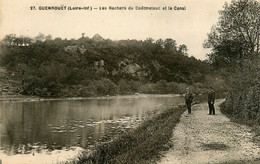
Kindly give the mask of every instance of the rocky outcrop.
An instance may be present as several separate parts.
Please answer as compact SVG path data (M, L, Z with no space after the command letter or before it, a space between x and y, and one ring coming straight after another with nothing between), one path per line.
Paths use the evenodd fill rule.
M127 65L124 67L123 67L121 71L123 72L121 73L124 73L129 74L134 76L138 74L137 73L141 71L141 67L137 64L136 63L132 63L132 64Z
M64 48L65 52L72 54L73 54L77 53L78 49L79 48L75 45L76 46L68 46Z
M81 54L84 54L86 51L86 49L84 45L80 46L78 46L78 49Z
M159 71L162 67L157 60L153 61L152 60L152 64L156 70L157 71Z
M107 72L104 67L105 65L105 64L104 60L99 60L101 61L95 61L93 66L95 71L98 73L107 73Z
M118 63L118 68L117 72L115 69L112 73L113 75L120 74L123 76L130 76L134 78L138 78L137 79L141 80L149 76L149 70L144 67L146 66L141 66L138 64L134 62L129 60L130 59L124 59L124 60Z
M69 53L70 54L74 54L79 53L84 54L86 50L86 49L84 45L78 46L79 45L76 45L72 46L68 46L64 48L65 52Z

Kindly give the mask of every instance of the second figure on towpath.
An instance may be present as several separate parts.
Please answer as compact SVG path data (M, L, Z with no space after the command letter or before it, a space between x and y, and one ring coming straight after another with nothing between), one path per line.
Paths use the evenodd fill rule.
M215 115L214 100L215 102L215 93L212 86L210 86L210 90L208 94L208 99L209 111L209 115Z
M191 114L191 105L193 101L193 94L191 93L189 88L186 89L185 100L186 106L188 110L188 114Z

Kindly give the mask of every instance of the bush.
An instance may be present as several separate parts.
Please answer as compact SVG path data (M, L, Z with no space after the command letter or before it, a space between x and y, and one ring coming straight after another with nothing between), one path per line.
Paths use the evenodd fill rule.
M222 111L227 114L242 121L254 121L258 124L260 125L260 70L260 66L259 59L257 60L251 61L247 61L244 63L240 73L238 73L234 82L233 88L229 93L227 97L225 102L222 107Z

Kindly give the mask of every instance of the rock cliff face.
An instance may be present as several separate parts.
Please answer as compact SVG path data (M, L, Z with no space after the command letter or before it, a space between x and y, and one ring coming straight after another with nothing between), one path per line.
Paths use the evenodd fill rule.
M148 78L151 72L147 67L143 65L141 66L133 61L130 60L126 58L125 58L121 60L123 61L118 62L116 67L114 69L110 74L114 76L119 75L123 77L130 77L128 76L141 80L146 78ZM86 51L86 49L84 45L80 46L79 45L75 45L73 46L68 46L64 48L64 51L69 54L78 54L76 53L84 54ZM93 69L98 73L104 73L109 74L109 73L105 68L105 62L102 58L101 60L95 61L94 61L93 65ZM155 69L158 70L161 68L160 64L156 61L153 62ZM100 38L97 36L98 39L102 39Z
M113 71L108 71L107 68L109 66L111 70L111 64L106 63L107 60L101 57L97 57L94 61L90 62L89 66L99 74L102 75L102 74L115 76L119 76L123 78L131 78L142 81L143 80L151 80L152 77L154 72L158 72L163 69L164 69L168 70L163 66L156 60L152 60L150 64L148 66L148 62L143 64L137 63L133 59L123 58L119 59L118 61L114 61L115 63L112 69ZM72 45L64 48L65 53L72 54L70 55L75 55L79 54L80 55L84 55L88 56L90 54L86 53L87 50L87 46L85 45ZM103 38L97 35L98 36L94 36L95 39L96 37L96 41L99 41Z
M144 66L145 65L141 66L138 64L125 58L126 59L124 59L118 63L118 67L112 72L112 75L121 75L123 77L129 77L129 76L139 80L143 80L148 77L149 77L151 71Z
M99 60L101 61L95 61L93 66L94 70L98 73L104 73L108 74L108 70L107 72L104 67L105 65L105 64L104 60Z
M152 61L152 63L153 67L157 70L155 71L159 71L162 67L159 63L159 62L155 60L156 61Z
M73 46L68 46L64 48L65 52L69 53L70 54L74 54L79 53L84 54L86 50L85 46L83 45L81 46L75 45Z
M72 54L73 54L77 53L78 49L78 46L74 45L76 46L68 46L64 48L65 52Z

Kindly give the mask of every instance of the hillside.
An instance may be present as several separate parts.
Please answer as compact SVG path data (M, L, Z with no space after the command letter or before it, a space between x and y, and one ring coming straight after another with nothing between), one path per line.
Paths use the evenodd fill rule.
M12 34L6 36L1 43L1 64L9 70L16 72L20 78L20 92L29 95L36 95L48 97L53 96L58 97L93 96L123 94L129 94L137 92L150 93L184 93L187 86L193 87L196 93L201 92L210 85L220 83L225 83L217 75L213 76L208 63L196 59L187 55L187 47L184 45L177 45L175 40L171 39L162 40L162 39L155 41L150 38L144 41L128 40L112 41L108 39L104 39L100 36L96 34L93 38L83 37L78 39L64 40L60 38L51 39L51 37L34 37L36 39L16 37ZM218 90L224 90L223 85L216 85Z

